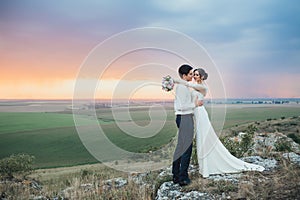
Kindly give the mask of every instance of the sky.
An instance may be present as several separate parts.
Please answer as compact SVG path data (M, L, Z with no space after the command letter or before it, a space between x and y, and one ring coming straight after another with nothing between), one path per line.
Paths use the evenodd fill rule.
M204 0L166 0L162 1L156 0L143 1L135 0L92 0L80 1L62 0L58 1L48 0L0 0L0 99L69 99L73 97L74 88L80 68L95 47L117 34L134 29L146 27L154 27L176 31L194 40L204 48L214 63L219 73L227 98L300 98L300 3L296 0L283 1L279 0L256 0L246 1L231 0L227 1L219 0L214 1ZM172 93L163 92L160 87L159 82L164 75L170 74L176 77L176 69L185 61L167 52L144 50L140 52L133 52L114 61L104 73L98 75L101 82L98 87L95 96L99 98L172 98ZM211 91L218 91L218 86L213 85L220 78L207 66L209 76L207 83ZM184 45L175 40L172 45L181 47L189 54L194 54L193 49L185 49ZM125 96L121 96L122 88L133 88ZM160 70L166 63L171 67ZM113 53L118 44L110 49ZM213 98L223 97L216 93ZM99 57L105 59L105 54Z

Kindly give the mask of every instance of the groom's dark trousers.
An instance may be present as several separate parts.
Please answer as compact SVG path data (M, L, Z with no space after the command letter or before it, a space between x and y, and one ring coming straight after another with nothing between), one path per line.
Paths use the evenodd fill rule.
M179 181L189 180L188 173L188 169L192 152L192 146L194 131L194 125L193 114L187 114L185 115L176 115L176 123L179 130L178 133L178 142L174 153L172 170L173 176L173 178L178 180Z

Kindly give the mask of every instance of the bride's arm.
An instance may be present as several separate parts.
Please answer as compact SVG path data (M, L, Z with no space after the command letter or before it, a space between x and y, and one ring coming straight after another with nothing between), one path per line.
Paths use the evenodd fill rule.
M192 88L198 91L204 95L202 96L206 96L207 92L207 87L205 85L201 84L187 82L187 86Z
M201 84L199 84L191 83L181 79L174 79L175 84L176 83L185 85L194 89L198 91L204 95L204 97L207 93L207 87L205 85Z

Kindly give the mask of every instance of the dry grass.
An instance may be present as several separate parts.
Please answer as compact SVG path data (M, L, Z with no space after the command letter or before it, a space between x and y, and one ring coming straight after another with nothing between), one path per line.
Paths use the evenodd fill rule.
M100 164L93 166L82 166L77 169L75 167L71 169L67 168L44 170L38 170L31 175L29 181L14 180L10 182L0 183L0 192L5 192L6 199L31 199L35 196L41 196L50 198L59 197L63 197L66 199L89 199L93 200L104 199L154 199L157 190L162 183L166 181L170 181L171 177L157 178L158 172L149 173L143 179L144 184L140 184L136 182L125 173L114 170ZM192 184L181 189L186 192L194 190L212 194L215 198L229 197L232 199L300 199L300 167L293 164L288 160L276 155L279 165L275 171L267 171L262 173L256 172L245 172L239 179L238 185L228 181L216 181L209 179L205 179L197 173L191 174ZM113 183L108 185L106 181L117 177L122 177L128 180L126 185L119 188ZM43 187L39 190L32 187L32 180L38 179Z
M292 163L288 160L281 157L279 159L277 154L277 158L279 162L279 165L277 169L273 171L266 171L262 173L256 172L245 172L239 179L238 185L228 181L216 181L207 179L203 179L200 175L195 175L192 179L192 184L184 188L184 191L189 191L196 190L202 192L206 192L212 194L217 198L226 197L230 197L230 199L300 199L300 167Z
M80 200L83 199L138 199L153 199L154 193L153 187L149 185L140 185L131 180L130 179L124 187L119 188L114 183L108 184L107 180L119 177L128 178L128 174L120 172L98 164L97 166L88 166L76 168L74 167L70 169L66 168L62 168L46 170L38 170L31 175L28 181L23 181L14 180L10 182L2 182L0 185L0 192L4 192L3 194L6 199L31 199L35 196L42 196L48 198L59 198ZM31 186L35 179L41 180L42 189L35 189ZM152 182L155 180L148 180Z

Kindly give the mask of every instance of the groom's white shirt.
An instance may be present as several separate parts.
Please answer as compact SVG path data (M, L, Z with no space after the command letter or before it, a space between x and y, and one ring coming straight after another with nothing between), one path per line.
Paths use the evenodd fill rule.
M195 106L195 105L192 99L192 95L188 87L184 85L180 84L178 84L176 88L176 95L174 103L175 115L179 115L192 114L194 110Z

